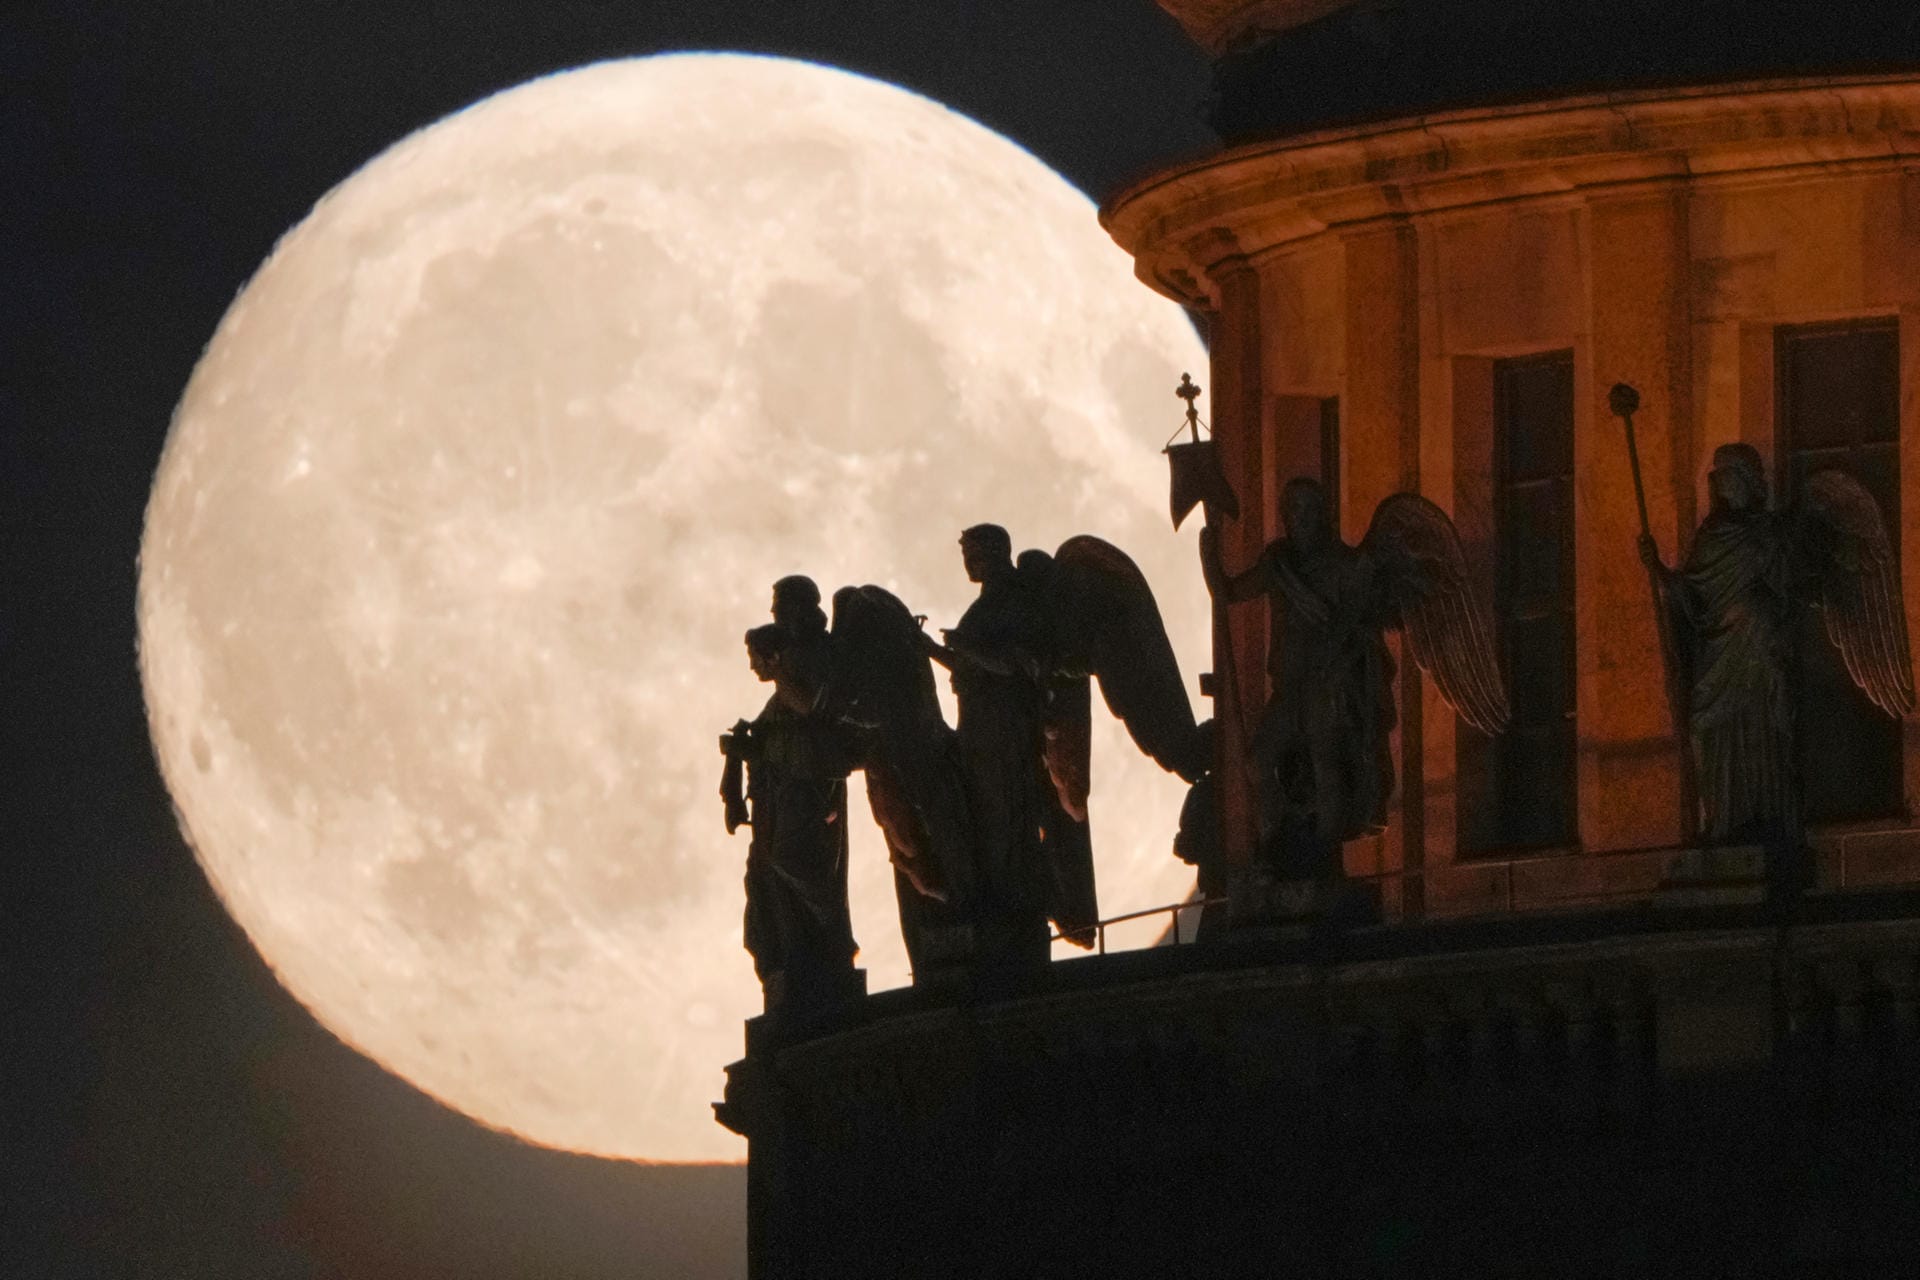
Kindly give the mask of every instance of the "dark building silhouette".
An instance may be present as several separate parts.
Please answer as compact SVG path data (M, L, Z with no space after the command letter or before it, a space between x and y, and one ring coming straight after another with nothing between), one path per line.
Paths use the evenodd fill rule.
M1626 447L1608 390L1631 383L1648 526L1668 563L1683 555L1708 509L1705 475L1722 445L1753 445L1784 508L1820 467L1841 466L1878 501L1911 612L1920 590L1920 423L1920 10L1910 6L1461 0L1160 0L1217 62L1212 117L1225 149L1144 179L1108 201L1101 217L1148 285L1208 317L1213 438L1245 516L1220 533L1228 566L1243 568L1278 534L1278 493L1291 476L1321 478L1349 542L1387 494L1415 490L1453 517L1493 611L1513 722L1491 738L1464 725L1409 660L1398 664L1397 787L1386 830L1343 847L1352 912L1210 909L1201 942L1055 963L1026 986L881 992L805 1030L756 1020L719 1114L750 1139L751 1253L757 1276L1313 1275L1569 1276L1911 1274L1920 1257L1920 730L1868 703L1807 608L1792 662L1806 850L1699 842L1699 792L1668 687ZM1255 852L1255 800L1232 761L1265 697L1266 610L1243 607L1216 637L1214 668L1235 664L1240 710L1216 704L1224 882L1240 893Z

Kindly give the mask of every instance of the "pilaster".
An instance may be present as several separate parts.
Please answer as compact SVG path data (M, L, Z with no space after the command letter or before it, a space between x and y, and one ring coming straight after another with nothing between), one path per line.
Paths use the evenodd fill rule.
M1211 352L1213 438L1222 468L1240 503L1240 519L1225 522L1218 532L1222 558L1229 574L1246 571L1263 551L1263 446L1262 321L1258 275L1244 260L1224 264L1214 275L1220 299ZM1226 632L1214 636L1215 709L1222 848L1229 866L1242 867L1252 862L1258 815L1248 772L1249 737L1266 702L1267 611L1262 603L1249 602L1226 609Z
M1682 524L1694 481L1690 418L1692 385L1686 190L1683 185L1663 183L1591 198L1584 213L1589 334L1576 348L1575 487L1579 829L1583 847L1594 851L1671 844L1691 835L1690 799L1682 794L1684 727L1676 727L1665 689L1658 616L1648 575L1638 558L1639 514L1623 428L1608 406L1609 389L1618 382L1634 385L1642 398L1634 423L1648 518L1663 555L1672 562L1693 532Z
M1411 224L1390 220L1342 238L1346 303L1341 485L1342 537L1355 544L1363 538L1378 503L1392 493L1419 488L1420 457L1419 300L1417 243ZM1370 859L1359 842L1348 850L1349 874L1417 869L1422 861L1424 833L1421 675L1397 642L1399 721L1393 740L1398 779L1387 831L1375 841L1376 853ZM1401 909L1417 910L1418 880L1405 882L1416 896Z

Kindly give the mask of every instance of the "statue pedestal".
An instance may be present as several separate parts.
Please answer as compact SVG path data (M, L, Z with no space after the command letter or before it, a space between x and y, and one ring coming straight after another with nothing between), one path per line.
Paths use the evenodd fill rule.
M772 1045L795 1035L807 1035L844 1020L849 1007L864 999L867 993L864 969L853 967L842 971L808 975L804 983L790 983L786 974L775 974L763 981L764 1013L745 1022L749 1055L758 1048Z
M977 951L974 926L968 922L959 924L921 925L909 950L913 984L917 988L946 989L966 985Z
M1653 897L1656 908L1688 908L1731 905L1756 905L1767 901L1769 889L1769 866L1767 849L1756 845L1687 848L1672 855Z
M1229 874L1227 920L1230 936L1292 941L1303 940L1328 929L1377 922L1381 915L1379 886L1370 882L1350 881L1340 877L1280 878L1257 866Z

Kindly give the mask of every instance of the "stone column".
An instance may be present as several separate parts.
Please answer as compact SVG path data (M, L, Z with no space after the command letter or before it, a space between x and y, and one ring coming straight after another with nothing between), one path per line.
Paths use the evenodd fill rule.
M1242 515L1219 529L1221 557L1229 574L1249 569L1263 549L1262 377L1262 327L1258 275L1244 259L1232 259L1215 270L1219 301L1211 350L1212 431L1222 469L1238 498ZM1214 636L1214 682L1217 737L1216 776L1218 780L1223 851L1229 867L1245 867L1251 863L1256 841L1257 804L1244 763L1267 693L1265 666L1267 622L1265 603L1249 602L1227 609L1227 633ZM1237 692L1237 709L1228 699Z
M1418 266L1416 237L1410 224L1396 218L1343 237L1346 306L1343 413L1342 536L1351 543L1363 538L1378 503L1392 493L1419 489L1420 421ZM1352 870L1419 870L1424 850L1423 699L1421 673L1396 642L1394 655L1399 666L1399 726L1393 738L1398 780L1376 866ZM1417 915L1421 897L1418 877L1405 881L1406 899L1387 891L1386 908Z

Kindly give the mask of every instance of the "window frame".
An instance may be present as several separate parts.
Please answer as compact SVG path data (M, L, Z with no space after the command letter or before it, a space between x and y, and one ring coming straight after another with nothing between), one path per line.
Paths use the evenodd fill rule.
M1896 564L1901 560L1900 524L1905 495L1901 455L1901 326L1897 315L1874 315L1801 324L1772 325L1773 389L1773 488L1776 508L1784 510L1794 501L1796 475L1822 466L1800 467L1803 456L1849 459L1848 472L1864 482L1869 451L1891 462L1893 508L1882 505L1881 515L1888 523ZM1793 344L1847 335L1885 335L1893 343L1889 385L1884 389L1891 404L1890 437L1869 439L1864 429L1845 442L1798 446L1795 440L1796 386ZM1825 636L1817 611L1808 609L1796 622L1797 649L1791 674L1796 722L1795 767L1805 823L1810 830L1881 826L1912 821L1905 792L1904 723L1875 712L1862 694L1846 680L1845 713L1853 724L1872 723L1876 749L1887 753L1879 781L1887 790L1871 802L1818 812L1826 798L1805 775L1807 757L1824 754L1805 730L1810 708L1807 686L1811 646L1820 646L1824 654L1811 660L1831 686L1841 661ZM1857 777L1857 770L1841 770L1837 773ZM1831 704L1821 708L1824 717L1831 714Z
M1456 717L1455 756L1456 797L1455 848L1461 861L1577 851L1579 844L1578 657L1579 653L1575 489L1577 383L1574 351L1569 347L1490 361L1491 395L1493 618L1500 665L1516 710L1516 725L1506 733L1489 738ZM1528 370L1544 367L1557 369L1565 380L1565 401L1559 415L1565 434L1559 470L1518 480L1514 474L1515 391L1511 380ZM1517 618L1514 547L1537 539L1514 529L1515 495L1521 488L1550 487L1561 514L1561 544L1554 592ZM1514 685L1515 667L1511 645L1515 624L1556 618L1565 649L1558 681L1563 725L1521 726L1523 692ZM1507 815L1516 808L1518 782L1506 762L1511 752L1532 750L1532 738L1552 742L1563 759L1558 771L1554 831L1525 835Z

